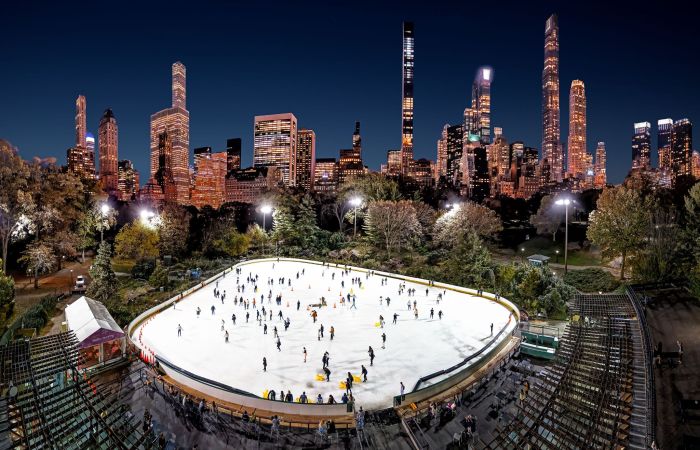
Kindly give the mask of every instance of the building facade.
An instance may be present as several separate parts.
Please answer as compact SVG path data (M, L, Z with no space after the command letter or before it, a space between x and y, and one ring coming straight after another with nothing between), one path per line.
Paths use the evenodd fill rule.
M672 184L680 176L687 176L692 174L692 123L686 118L674 121L672 133L671 168L671 172Z
M632 141L632 170L640 170L645 171L651 169L650 160L651 138L651 124L648 122L640 122L634 124L634 133Z
M137 197L139 190L139 183L140 183L138 171L134 168L133 163L129 160L120 160L118 163L118 198L123 201L129 201Z
M314 189L316 192L331 193L336 191L338 184L338 170L337 163L335 158L317 158L316 160L314 178Z
M297 178L296 185L307 191L313 190L313 184L315 176L316 150L316 136L314 130L306 129L298 129L297 156Z
M241 168L241 150L242 144L240 138L232 138L227 140L227 145L226 149L227 159L227 170L229 171L239 169Z
M270 166L271 167L251 167L244 169L237 169L230 171L225 178L225 201L254 204L260 201L260 197L276 187L281 180L279 168Z
M118 128L116 119L111 109L107 108L100 121L98 130L99 168L100 182L104 191L110 194L117 194L118 190Z
M607 184L606 165L606 151L605 142L602 141L597 143L595 158L594 175L594 186L596 189L600 189L604 188Z
M253 161L255 167L277 167L280 171L285 186L295 186L297 179L297 118L291 113L255 116L254 129L254 156Z
M176 202L182 204L188 204L190 191L189 168L189 112L186 108L186 67L179 61L173 64L171 69L171 93L172 100L171 107L151 115L150 131L151 169L150 173L153 178L159 169L159 162L160 152L159 145L160 137L163 133L167 133L171 148L167 162L170 166L166 169L172 174L172 180L166 182L173 183L176 194Z
M473 127L468 130L479 137L479 142L484 145L488 145L492 141L491 132L491 84L493 76L493 70L489 67L482 67L478 69L472 87L472 99L471 114L473 115L472 124Z
M225 184L227 172L227 160L228 154L224 152L212 153L210 147L196 148L194 154L195 169L190 199L190 203L194 206L200 209L207 205L217 209L225 202L226 196Z
M672 142L673 120L669 118L657 120L657 145L659 169L670 171L672 165L671 160Z
M568 174L573 177L583 181L587 173L587 156L586 133L587 124L586 109L586 96L584 83L580 80L573 80L570 87L569 104L569 122L568 151Z

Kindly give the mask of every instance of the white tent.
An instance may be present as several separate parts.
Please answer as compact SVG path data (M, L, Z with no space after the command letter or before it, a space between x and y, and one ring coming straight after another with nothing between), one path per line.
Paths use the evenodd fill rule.
M125 334L114 320L104 305L97 301L84 296L66 307L65 312L66 321L70 330L74 332L80 343L80 348L86 348L116 339L123 338Z

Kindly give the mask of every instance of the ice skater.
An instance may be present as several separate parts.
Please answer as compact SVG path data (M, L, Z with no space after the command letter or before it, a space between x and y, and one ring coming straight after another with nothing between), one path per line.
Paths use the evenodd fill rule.
M330 340L332 341L334 339L335 331L334 327L332 325L330 328Z
M235 313L233 313L231 319L233 323L234 327L236 323L236 317Z
M330 369L327 366L323 369L326 376L326 381L328 382L330 381L330 377L331 373Z
M373 366L373 362L375 355L373 348L370 346L369 345L368 355L369 353L370 361L370 366Z
M267 334L267 329L268 327L266 323L263 328L263 334L267 335L265 334Z
M386 334L384 333L382 333L382 349L385 349L386 338Z
M443 312L441 310L438 312L438 316L441 321L443 314Z
M229 334L227 330L225 332L225 343L228 343L229 341Z
M493 335L493 323L491 323L490 326L490 334Z
M434 317L434 310L432 307L430 310L430 319L432 320Z
M249 321L250 312L249 314L249 312L246 312L246 323L250 322Z
M225 322L223 318L221 321L221 331L223 331L225 326Z
M298 299L297 304L297 311L299 311L300 307L300 302Z
M197 307L196 314L197 318L199 318L201 311L200 307Z
M365 366L363 364L361 367L361 373L363 376L363 382L367 382L367 376L368 372Z
M308 362L307 361L307 351L305 347L303 347L303 349L304 363Z
M393 316L393 324L397 324L397 319L399 315L396 313L394 313Z
M405 387L402 381L400 383L400 392L401 400L403 401L405 397L404 398L405 391Z
M213 304L211 307L211 312L213 316L215 313L215 307Z
M417 321L418 318L418 312L417 308L414 308L414 316Z
M267 362L266 357L263 357L263 362L262 360L263 367L263 371L266 372L267 366Z
M281 342L279 338L278 337L276 345L279 352L281 352Z
M182 333L182 328L181 324L178 324L177 333L178 333L178 337L180 337Z

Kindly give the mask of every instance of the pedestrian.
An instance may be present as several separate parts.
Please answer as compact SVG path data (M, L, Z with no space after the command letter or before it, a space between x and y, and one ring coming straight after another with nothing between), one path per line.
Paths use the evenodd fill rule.
M177 328L178 336L179 337L180 337L182 333L182 328L181 324L178 324L178 330Z
M306 391L303 391L301 396L300 397L300 403L306 404L307 402L307 396L305 392Z
M267 366L267 362L266 357L263 357L263 371L266 372Z
M317 399L317 404L323 404L323 399L321 394L318 394Z
M307 361L307 351L305 347L303 347L304 363L308 362Z
M385 349L386 338L386 334L384 333L382 333L382 349Z
M396 313L394 313L393 318L393 324L397 324L397 322L398 314Z
M367 376L368 372L365 366L363 364L361 367L361 372L363 376L363 382L367 382Z
M326 376L326 381L328 382L330 381L330 377L331 373L330 369L327 366L323 369Z

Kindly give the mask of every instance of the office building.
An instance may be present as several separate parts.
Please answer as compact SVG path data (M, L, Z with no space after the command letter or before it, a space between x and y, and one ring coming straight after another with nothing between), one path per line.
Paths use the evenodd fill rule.
M447 177L447 139L448 129L450 126L449 124L445 124L442 130L441 135L436 144L437 150L437 154L435 172L434 176L436 183L442 177Z
M166 181L173 183L176 194L176 202L182 204L188 204L190 189L189 162L189 112L186 108L186 68L181 62L177 62L172 65L171 76L171 107L151 115L150 132L150 149L151 177L155 176L160 167L159 162L160 152L159 147L160 137L163 133L167 133L171 148L167 160L167 170L172 174L171 181Z
M470 111L470 118L472 122L472 127L468 131L478 136L480 144L487 145L492 142L490 121L491 111L491 84L493 76L493 70L489 67L482 67L478 69L472 87L472 105Z
M569 122L568 151L568 175L577 179L583 180L587 173L586 123L587 119L586 114L586 96L584 83L580 80L573 80L570 87L569 104Z
M255 116L254 131L254 156L253 161L255 167L275 167L279 169L285 186L295 186L297 179L297 118L291 113Z
M195 166L194 170L193 183L190 198L190 203L194 206L200 209L208 205L215 209L219 208L225 201L226 193L225 180L227 173L227 162L228 156L227 152L212 153L211 147L202 147L194 150L194 160Z
M296 185L306 191L312 191L315 173L316 153L316 136L314 131L309 129L298 129L297 156L297 178Z
M226 149L227 159L227 170L229 171L239 169L241 168L241 146L242 146L240 138L234 138L230 139L227 139L227 145Z
M130 160L120 160L118 163L118 199L124 201L130 201L136 198L139 191L139 174Z
M688 176L692 174L692 123L686 118L674 121L672 133L671 168L671 174L673 184L679 176Z
M338 186L338 172L337 163L335 158L317 158L315 165L314 181L313 185L316 192L329 193L335 192Z
M640 170L645 171L650 169L651 129L651 124L648 122L640 122L634 124L634 133L632 141L632 170Z
M405 176L410 175L412 169L413 155L414 102L414 24L411 22L403 22L403 54L402 77L402 137L400 173Z
M663 169L669 171L671 170L672 133L673 127L673 120L669 118L657 120L657 138L658 160L658 165L659 169Z
M98 130L99 170L100 182L103 190L110 194L117 194L118 186L118 129L116 119L111 109L107 108L100 121Z
M595 158L594 175L594 187L597 189L601 189L605 187L607 183L606 168L606 153L605 142L598 142L596 150Z

